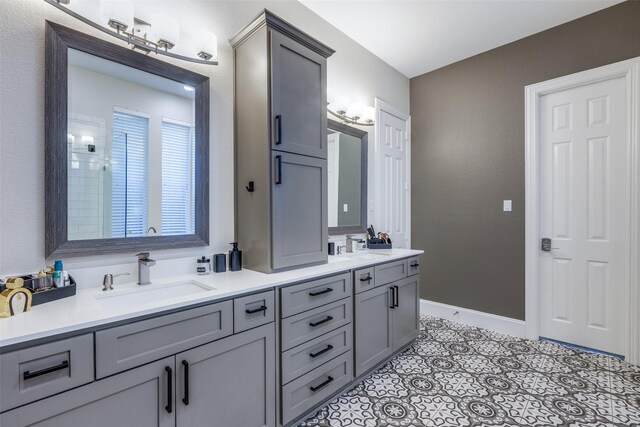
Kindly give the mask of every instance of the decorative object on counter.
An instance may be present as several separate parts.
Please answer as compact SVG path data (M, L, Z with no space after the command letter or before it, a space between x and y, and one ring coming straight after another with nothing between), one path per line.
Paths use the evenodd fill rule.
M222 253L219 253L214 255L214 272L218 273L225 272L226 270L226 254Z
M229 271L238 271L242 269L242 251L238 250L238 242L232 242L233 248L229 253Z
M336 253L336 247L335 242L328 242L328 255L335 255Z
M206 275L210 274L211 270L211 268L210 259L205 257L206 256L202 256L201 258L196 260L197 265L197 269L196 270L197 274L202 275Z
M6 318L18 314L29 311L32 304L32 295L30 291L23 287L24 283L24 279L19 277L7 279L6 288L0 295L0 318Z
M218 62L213 60L217 57L217 37L212 33L204 29L194 30L190 28L190 38L194 57L186 56L170 52L179 42L180 29L177 22L171 17L157 14L151 18L155 21L152 24L134 15L134 2L129 0L114 1L110 0L99 2L72 2L68 0L44 0L49 4L90 26L119 39L132 46L132 50L137 50L146 55L152 53L199 64L218 65Z

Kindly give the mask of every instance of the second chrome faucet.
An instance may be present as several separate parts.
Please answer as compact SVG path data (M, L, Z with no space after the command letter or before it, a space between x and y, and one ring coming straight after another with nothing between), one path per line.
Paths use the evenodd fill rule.
M150 267L154 266L156 263L155 261L149 258L149 252L145 252L137 254L138 262L138 279L137 284L142 285L151 284L150 275Z

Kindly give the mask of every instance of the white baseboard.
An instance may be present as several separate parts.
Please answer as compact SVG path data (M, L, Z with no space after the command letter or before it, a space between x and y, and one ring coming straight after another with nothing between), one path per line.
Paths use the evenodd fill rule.
M525 321L473 310L422 299L420 301L420 313L458 322L465 324L490 330L496 332L522 338L526 336Z

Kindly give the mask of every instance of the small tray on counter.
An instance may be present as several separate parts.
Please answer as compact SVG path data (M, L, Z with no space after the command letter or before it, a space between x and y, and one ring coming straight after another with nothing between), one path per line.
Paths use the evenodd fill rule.
M76 295L77 290L76 283L73 277L69 274L69 284L62 287L52 287L48 289L40 291L37 291L38 287L37 281L46 278L34 278L31 276L21 276L24 280L24 287L28 289L32 292L32 300L31 307L49 302Z

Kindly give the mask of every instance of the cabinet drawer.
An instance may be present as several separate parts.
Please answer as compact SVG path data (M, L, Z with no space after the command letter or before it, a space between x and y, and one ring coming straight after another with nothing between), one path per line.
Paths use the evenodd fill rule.
M100 378L156 360L224 337L232 334L233 328L233 301L223 302L187 310L96 332L96 377Z
M352 353L349 351L341 356L326 363L318 368L282 387L282 390L283 424L286 424L303 415L325 400L329 398L343 387L347 385L353 378L352 359Z
M351 323L351 298L347 298L282 320L281 328L282 351L287 350L317 337L325 333Z
M3 354L0 358L0 411L4 411L93 381L93 334L79 336Z
M330 332L308 342L285 352L282 355L282 383L285 384L314 369L326 362L334 358L351 349L352 345L352 330L350 326L346 326L337 330Z
M387 284L403 278L407 276L407 259L402 259L404 260L395 261L375 266L375 287Z
M234 299L234 333L238 333L268 323L273 322L275 318L274 291L269 291L261 293L238 298Z
M351 295L351 287L350 272L304 283L281 289L281 297L282 317L288 317L320 306L331 302L339 300Z
M375 270L374 266L362 269L355 270L353 274L354 286L355 293L359 293L374 288L375 280Z
M418 256L407 259L409 260L408 261L408 276L411 276L416 275L420 273L420 261Z

